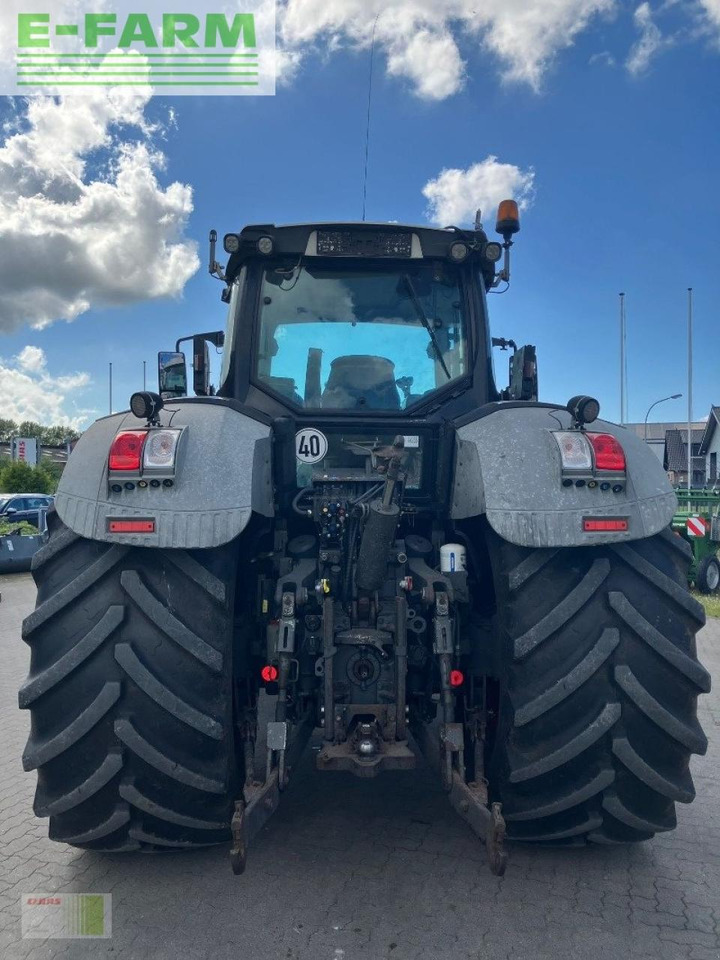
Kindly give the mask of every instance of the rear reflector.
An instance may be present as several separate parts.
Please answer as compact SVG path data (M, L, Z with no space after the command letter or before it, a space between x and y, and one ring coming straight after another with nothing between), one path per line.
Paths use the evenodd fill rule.
M461 670L455 669L450 671L450 685L455 688L461 686L464 682L464 676Z
M278 668L270 664L262 667L261 676L264 682L269 683L277 681L278 677Z
M155 519L143 519L139 520L131 519L108 519L108 531L111 533L138 533L147 534L155 532Z
M584 532L615 532L628 530L628 518L585 518L583 521L583 528Z
M112 443L109 454L108 466L110 471L118 471L139 473L142 459L143 447L148 433L147 429L140 431L123 431L117 434Z
M613 435L587 432L586 436L594 451L595 469L601 471L626 472L626 460L622 446Z

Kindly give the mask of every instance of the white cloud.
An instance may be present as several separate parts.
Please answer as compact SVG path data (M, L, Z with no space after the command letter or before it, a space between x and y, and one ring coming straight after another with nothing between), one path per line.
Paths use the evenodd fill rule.
M700 4L704 11L707 18L712 26L720 30L720 0L700 0Z
M411 80L418 95L426 99L441 100L454 94L464 83L465 66L452 36L448 31L435 31L427 29L420 29L411 37L390 45L388 49L387 66L388 74L407 78Z
M38 373L46 367L46 357L44 352L41 348L28 345L17 355L16 359L18 366L29 373Z
M62 425L74 429L81 429L87 419L86 412L77 409L74 394L81 393L90 383L89 375L83 372L62 376L53 376L46 371L47 363L44 351L39 347L26 346L13 361L0 360L0 409L2 417L18 421L30 420L49 425ZM74 413L68 413L68 404L75 407Z
M500 162L497 157L490 155L484 161L473 164L465 170L455 168L442 170L438 177L428 182L423 189L423 194L429 202L427 213L429 219L441 226L468 224L474 221L476 210L481 209L486 218L494 217L498 203L503 199L512 198L517 200L521 210L528 209L533 199L535 174L533 168L523 169L515 165Z
M0 148L0 330L11 330L26 323L38 328L57 320L72 320L93 307L113 306L179 295L199 265L195 244L183 236L193 205L191 187L176 182L164 187L157 181L166 157L152 145L153 128L144 113L150 95L117 89L64 98L40 97L28 102L26 116L16 121Z
M529 83L535 89L539 89L544 74L560 51L571 46L578 35L587 29L598 15L608 15L616 8L615 0L527 0L490 0L476 14L480 20L480 31L486 29L483 44L506 64L505 79ZM474 0L469 0L466 6L475 6Z
M592 66L598 64L612 68L617 64L612 54L607 49L596 53L591 56L588 61L588 64Z
M369 49L374 29L379 52L385 54L388 74L407 78L419 96L433 100L443 99L462 89L466 76L466 66L460 53L459 42L467 40L477 43L500 60L502 74L505 79L527 83L536 90L559 51L572 45L576 37L600 14L608 14L615 8L616 0L484 0L483 4L474 0L282 0L278 14L281 48L292 57L292 70L296 71L302 54L315 44L329 54L343 46L359 49Z
M640 34L639 38L632 48L626 62L626 67L631 74L638 75L647 71L652 60L661 50L672 42L669 38L665 39L653 19L653 12L648 2L643 2L636 9L634 13L634 22Z

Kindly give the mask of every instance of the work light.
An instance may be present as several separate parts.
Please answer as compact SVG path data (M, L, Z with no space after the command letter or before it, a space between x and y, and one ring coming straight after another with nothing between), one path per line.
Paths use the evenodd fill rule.
M130 400L130 411L137 417L141 419L154 420L158 413L164 406L162 398L157 394L147 391L140 391L132 394Z
M468 255L469 249L467 245L461 242L455 242L450 246L449 255L451 259L458 263L464 261Z
M600 411L600 406L599 401L592 397L584 395L579 395L571 398L568 402L567 408L577 423L582 424L588 424L594 422L599 417Z

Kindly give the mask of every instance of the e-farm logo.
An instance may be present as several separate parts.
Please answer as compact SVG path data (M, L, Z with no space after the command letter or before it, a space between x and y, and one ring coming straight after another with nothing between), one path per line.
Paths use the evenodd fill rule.
M189 94L274 94L275 0L189 0L176 4L161 0L145 0L140 11L136 0L20 0L21 10L0 12L0 34L14 26L16 54L13 76L4 70L0 79L0 94L86 93L96 87L151 88L154 94L178 95Z

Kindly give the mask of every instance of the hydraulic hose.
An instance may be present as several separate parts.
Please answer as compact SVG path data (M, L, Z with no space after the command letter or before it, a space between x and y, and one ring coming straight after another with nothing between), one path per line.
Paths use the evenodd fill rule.
M307 519L311 515L312 511L300 508L299 504L301 499L305 496L313 493L313 488L311 485L300 490L293 499L292 504L292 508L295 513Z

